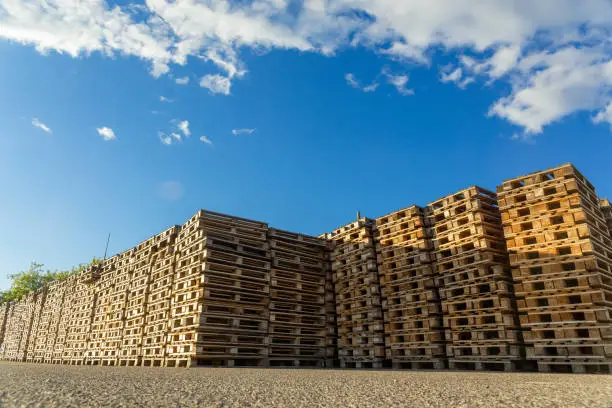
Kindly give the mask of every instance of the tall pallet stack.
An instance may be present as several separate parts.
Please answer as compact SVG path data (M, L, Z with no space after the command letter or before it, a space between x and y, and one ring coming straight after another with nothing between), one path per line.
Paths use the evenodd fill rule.
M175 226L154 237L150 263L151 267L151 275L148 299L145 309L145 325L143 339L142 366L164 366L169 329L172 291L175 271L175 253L174 246L179 230L179 226Z
M39 337L46 337L46 333L47 329L44 325L44 321L42 321L42 317L46 302L47 288L46 286L35 292L35 299L32 314L32 321L30 331L30 335L26 347L24 359L28 362L35 362L39 363L43 362L44 349L41 348L38 341Z
M374 220L361 218L356 221L327 234L327 238L333 241L332 258L333 279L336 302L336 310L338 330L338 355L342 367L376 368L382 367L385 357L384 324L381 303L381 294L376 259L376 250L374 242Z
M201 210L183 226L177 242L176 268L171 306L171 330L168 339L166 366L221 365L229 366L242 365L263 366L267 364L267 332L269 313L270 253L266 240L267 224Z
M269 242L271 248L272 266L270 288L270 322L268 331L269 347L269 361L271 366L313 366L318 367L331 366L334 355L328 355L328 319L326 307L326 287L328 276L326 253L326 241L318 238L270 228L268 232Z
M442 309L434 272L432 246L423 209L417 206L413 206L381 217L376 220L376 243L379 275L383 294L382 304L385 320L386 355L395 368L440 369L444 368L446 355L444 333L442 322Z
M496 194L478 187L472 187L430 203L427 208L428 222L432 229L436 272L440 292L449 363L451 369L486 369L510 371L524 359L511 275Z
M333 282L333 275L331 261L331 257L332 245L330 241L325 240L325 262L327 274L326 273L325 296L326 326L326 367L334 367L339 365L338 352L338 334L337 325L336 304L336 300ZM319 237L325 239L325 233L323 236Z
M97 294L95 282L100 278L99 266L91 266L82 273L76 276L76 279L72 301L68 308L69 312L65 317L68 321L65 342L63 349L62 364L81 365L85 363L86 352L90 336L94 313L96 308Z
M58 318L57 333L52 347L52 364L69 364L71 363L69 354L65 354L67 343L69 330L71 325L71 315L73 307L73 304L77 296L76 290L78 286L79 277L78 275L74 275L65 280L66 289L65 289L64 300ZM49 352L49 347L50 343L48 341L47 352Z
M2 354L2 345L4 341L4 337L7 319L7 318L9 311L10 305L9 301L4 303L0 304L0 357Z
M119 351L118 364L122 366L135 366L142 365L144 329L146 324L145 319L146 306L151 275L150 259L154 242L154 238L150 238L137 246L130 254L129 264L124 273L126 277L127 293L122 338L122 343Z
M612 237L612 206L609 200L610 199L604 198L606 199L600 199L600 209L606 221L607 227Z
M536 362L540 371L561 371L582 372L595 371L612 372L612 304L612 238L593 186L573 166L569 164L504 181L498 189L506 239L516 286L516 294L520 297L519 310L527 344L527 358Z
M45 363L53 363L53 353L55 346L60 320L65 317L61 315L65 296L68 286L66 280L63 280L49 284L40 324L39 335L36 341L37 344L35 352L37 362L41 359Z

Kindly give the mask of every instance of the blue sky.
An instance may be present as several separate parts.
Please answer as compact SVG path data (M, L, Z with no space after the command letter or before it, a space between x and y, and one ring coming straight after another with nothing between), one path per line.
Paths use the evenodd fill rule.
M77 13L75 0L0 0L0 192L0 289L8 288L7 274L25 269L33 259L52 269L69 267L103 254L107 233L112 232L109 253L120 252L172 225L182 223L201 208L269 222L270 226L317 235L354 219L357 210L372 218L414 204L422 205L474 183L492 189L504 179L571 161L594 183L601 196L612 195L609 161L612 150L612 66L608 31L612 26L612 7L609 2L593 0L588 8L573 0L542 1L539 8L524 1L486 2L470 8L458 1L432 0L427 8L410 0L393 4L384 0L285 1L281 0L192 2L156 0L138 5L87 0L88 19Z

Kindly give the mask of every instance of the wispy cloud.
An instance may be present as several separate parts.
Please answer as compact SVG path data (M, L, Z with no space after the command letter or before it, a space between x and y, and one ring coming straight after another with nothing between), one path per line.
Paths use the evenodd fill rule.
M116 140L116 136L114 132L111 128L107 127L100 127L102 128L97 128L97 131L100 136L102 136L105 141L109 141Z
M178 127L179 130L182 131L185 136L190 136L191 133L189 129L189 121L185 120L179 122Z
M189 82L190 78L186 76L185 77L177 78L175 80L176 84L183 85L187 85Z
M202 136L198 139L204 143L211 145L213 144L212 141L205 136Z
M246 128L242 128L244 129L233 129L232 132L233 135L249 134L253 134L256 130L257 129Z
M230 95L231 83L230 79L221 75L216 74L214 75L207 75L200 79L200 86L209 90L213 94L217 94Z
M362 86L353 73L348 73L345 75L345 79L350 86L352 87L360 90L367 93L376 91L379 85L379 83L375 81L371 84L367 86Z
M174 102L174 99L171 99L164 96L160 96L160 100L161 102L172 103Z
M52 134L52 130L45 124L42 122L37 118L33 118L31 124L32 122L32 125L42 130L47 133Z
M414 90L407 88L407 86L409 79L409 75L399 74L394 74L385 68L382 73L386 76L388 83L394 86L399 93L404 96L414 95Z
M158 186L158 193L162 199L169 201L176 201L181 199L184 195L185 191L185 187L181 182L172 180L162 182Z
M170 121L171 129L170 131L159 131L158 134L161 142L166 145L170 145L181 142L185 139L183 136L188 137L191 135L190 124L189 120L182 120L174 119Z

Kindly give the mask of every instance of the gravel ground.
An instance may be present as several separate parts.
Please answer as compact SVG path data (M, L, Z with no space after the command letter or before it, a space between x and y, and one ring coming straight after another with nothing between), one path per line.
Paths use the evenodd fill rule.
M205 368L185 369L163 368L64 366L25 364L0 362L0 407L284 407L558 407L612 407L612 375L594 375L505 373L350 370L301 370L291 369Z

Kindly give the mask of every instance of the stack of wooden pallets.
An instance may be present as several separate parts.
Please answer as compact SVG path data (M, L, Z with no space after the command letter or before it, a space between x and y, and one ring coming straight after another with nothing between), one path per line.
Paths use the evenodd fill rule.
M171 330L168 340L166 364L171 366L214 365L234 366L239 365L263 366L267 364L267 332L269 313L270 252L266 240L267 224L207 211L200 211L183 226L177 242L176 268L171 307Z
M338 333L338 351L341 367L381 368L385 359L384 323L381 302L381 294L376 259L376 250L374 242L374 220L361 218L328 234L327 238L333 241L332 258L333 283L335 292Z
M13 301L3 304L6 308L5 314L4 331L2 339L2 343L0 343L0 358L4 360L10 360L9 356L11 355L12 351L8 351L13 348L14 340L15 335L16 337L16 328L17 320L15 317L15 310L21 307L19 304L20 302Z
M73 275L60 284L65 286L64 299L61 305L61 309L57 310L57 315L53 315L52 319L57 319L57 331L53 342L49 339L47 343L47 353L45 357L47 360L49 357L49 353L51 353L50 357L53 364L70 364L70 360L69 355L64 359L66 345L71 319L71 315L73 308L73 302L77 295L76 293L77 285L79 279L79 275Z
M385 322L386 355L395 368L434 368L441 369L445 367L445 349L444 332L442 324L442 311L432 263L432 242L430 238L423 209L417 206L413 206L381 217L376 220L376 243L379 273L383 297L382 304Z
M270 289L270 323L268 332L269 344L269 361L271 366L311 366L322 367L333 362L333 354L328 357L328 310L326 310L326 286L328 277L327 244L325 240L309 236L270 228L268 232L269 242L271 247L272 265Z
M608 229L612 237L612 207L609 200L606 198L604 199L600 199L600 209L606 221L606 222Z
M612 372L612 350L610 343L612 336L612 238L594 188L570 163L569 164L505 181L498 189L506 239L518 296L521 325L525 330L525 340L528 346L527 358L537 362L540 371L563 371L580 372L595 371Z
M41 322L44 309L47 292L47 288L46 286L34 292L36 294L32 315L32 322L30 328L30 335L26 347L24 358L26 362L32 362L43 363L44 350L38 341L39 337L45 338L47 329L44 325L44 321Z
M121 347L119 351L118 361L118 365L125 366L132 366L141 365L143 352L142 350L145 324L145 314L151 275L150 260L154 239L150 239L139 244L130 254L129 263L126 270L128 278L126 283L127 287L127 296L125 300L124 318Z
M2 345L4 341L4 337L7 319L7 317L9 310L11 304L9 302L5 302L5 303L0 304L0 357L2 354Z
M67 282L64 280L49 284L46 297L40 324L39 332L36 341L37 346L35 352L37 362L41 359L45 363L53 363L53 354L60 321L62 317L61 314L67 287L68 288Z
M436 271L441 299L447 346L450 369L492 369L510 371L523 359L518 319L503 231L495 193L475 186L431 202L427 208L427 217L432 230Z
M70 311L66 315L68 319L65 344L63 350L62 363L74 365L81 365L85 363L86 351L90 336L93 317L97 301L97 294L95 282L99 279L99 267L97 266L91 266L77 277L71 304L69 304Z
M143 340L142 365L147 366L163 366L165 361L167 341L169 331L171 294L175 272L174 267L174 246L180 227L174 226L155 237L152 249L152 253L150 262L151 270L148 299L145 312L145 323Z
M30 331L36 298L36 293L30 293L19 301L14 302L10 311L5 331L5 336L3 346L3 354L2 358L11 361L25 361L27 344L31 333Z

